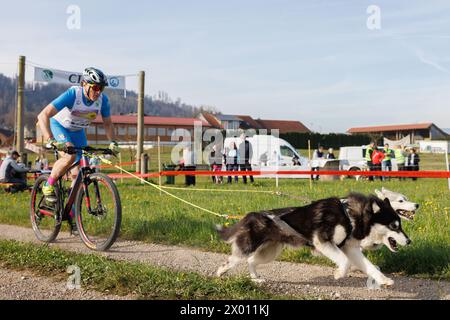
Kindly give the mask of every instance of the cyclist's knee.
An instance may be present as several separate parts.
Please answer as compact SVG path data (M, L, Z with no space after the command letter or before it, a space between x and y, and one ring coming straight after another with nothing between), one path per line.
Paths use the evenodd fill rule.
M62 159L64 159L67 165L70 165L74 163L77 157L77 155L75 154L67 154L65 153L62 157Z

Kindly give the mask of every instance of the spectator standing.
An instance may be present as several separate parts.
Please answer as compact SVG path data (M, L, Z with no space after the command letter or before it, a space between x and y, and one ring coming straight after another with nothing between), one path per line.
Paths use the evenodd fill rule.
M232 142L227 155L227 161L226 159L227 167L227 171L238 171L238 150L235 142ZM228 183L232 183L232 179L231 176L228 176ZM238 183L238 176L234 176L234 179L235 183Z
M213 149L211 153L210 164L212 168L212 171L216 172L220 172L222 169L222 164L223 156L221 151L219 150L220 146L217 144L215 144L212 149ZM223 182L222 176L212 176L213 183L220 184Z
M194 154L192 150L191 146L186 146L183 150L183 155L182 166L184 171L195 171L194 158ZM195 176L190 175L186 175L185 178L185 184L186 186L195 185L196 181Z
M250 164L253 154L253 150L252 145L247 139L246 141L247 136L245 134L241 134L241 138L242 142L239 146L239 163L240 171L252 171L251 162ZM243 183L246 184L247 182L247 176L243 175ZM250 177L250 182L254 184L254 178L251 174Z
M10 188L11 193L12 192L22 191L27 189L26 173L30 170L21 164L18 164L17 161L20 157L20 154L14 150L9 152L7 157L5 158L0 167L0 182L11 183L16 184Z
M311 167L312 171L319 171L320 164L319 160L324 159L324 150L323 146L319 146L318 149L315 150L313 155L313 159ZM316 175L316 180L319 180L319 175ZM311 174L311 179L314 180L314 176L312 175Z
M329 148L328 151L327 156L326 154L325 159L329 160L333 160L337 158L335 157L334 153L334 149L333 148Z
M384 158L382 162L382 171L392 171L392 160L391 162L392 157L395 157L394 150L393 150L389 148L389 144L386 143L383 150L384 156ZM382 177L384 181L385 179L386 181L386 177Z
M416 153L416 149L414 148L410 148L410 152L407 158L407 163L406 167L408 171L419 171L419 167L420 159L419 155ZM417 180L417 177L413 177L412 180Z
M376 144L373 140L366 148L365 157L366 164L369 171L373 171L372 156L373 151L376 149ZM369 176L369 181L373 181L374 180L373 176Z
M394 150L395 159L398 167L398 171L405 171L405 162L407 154L406 153L403 146L397 145ZM401 180L402 180L406 179L403 177L398 178Z
M381 171L382 162L385 156L384 153L376 148L375 147L372 153L372 166L373 170L371 171ZM379 176L380 180L384 180L382 176Z

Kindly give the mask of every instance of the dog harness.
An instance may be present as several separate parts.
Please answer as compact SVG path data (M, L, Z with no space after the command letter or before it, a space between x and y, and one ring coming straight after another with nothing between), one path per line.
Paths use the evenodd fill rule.
M348 200L344 198L345 199L340 199L341 204L344 210L345 215L351 220L348 210Z
M267 214L268 217L273 220L276 225L283 231L291 235L302 239L303 241L308 242L308 240L301 234L280 218L280 216L278 216Z

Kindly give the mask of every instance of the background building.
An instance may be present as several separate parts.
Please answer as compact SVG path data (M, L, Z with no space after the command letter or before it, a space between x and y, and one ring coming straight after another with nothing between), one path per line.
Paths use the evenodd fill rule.
M241 129L245 130L249 129L262 130L260 129L267 130L267 133L270 134L270 130L275 129L279 130L279 133L290 133L294 132L303 133L311 133L311 131L299 121L281 120L272 120L254 119L250 116L246 115L233 115L213 114L204 112L199 115L199 119L206 121L214 128L228 130L236 130Z
M381 136L389 139L390 140L399 140L408 136L409 136L409 143L412 144L422 140L435 140L450 139L449 135L433 123L423 123L419 124L394 125L380 126L360 127L348 129L350 130L346 131L351 134L367 134L373 136Z
M202 125L202 131L211 127L208 122L193 118L160 117L154 116L144 116L144 142L157 142L158 135L163 144L173 144L177 142L171 142L171 136L175 129L184 129L190 132L191 140L193 140L195 123ZM122 142L128 142L135 143L137 139L137 115L112 115L111 117L117 141ZM99 116L93 121L91 126L86 131L89 144L104 144L109 143L105 133L102 118ZM37 142L42 141L42 135L37 125Z

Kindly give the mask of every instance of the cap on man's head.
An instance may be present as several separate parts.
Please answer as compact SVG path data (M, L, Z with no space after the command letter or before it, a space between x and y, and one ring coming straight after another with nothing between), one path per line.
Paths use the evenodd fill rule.
M11 156L15 155L19 157L20 157L20 153L19 155L18 151L14 150L12 150L9 152Z

